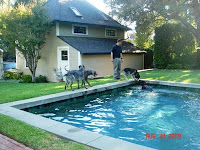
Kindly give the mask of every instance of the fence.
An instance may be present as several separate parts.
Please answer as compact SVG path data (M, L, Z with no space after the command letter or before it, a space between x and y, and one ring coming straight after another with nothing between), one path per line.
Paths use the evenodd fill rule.
M153 51L151 50L146 50L147 52L144 56L144 68L147 69L151 69L153 66Z

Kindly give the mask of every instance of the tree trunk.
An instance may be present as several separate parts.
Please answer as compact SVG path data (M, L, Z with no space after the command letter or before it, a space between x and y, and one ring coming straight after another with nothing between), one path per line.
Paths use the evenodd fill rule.
M33 69L32 76L32 82L35 83L35 75L36 71L37 70Z

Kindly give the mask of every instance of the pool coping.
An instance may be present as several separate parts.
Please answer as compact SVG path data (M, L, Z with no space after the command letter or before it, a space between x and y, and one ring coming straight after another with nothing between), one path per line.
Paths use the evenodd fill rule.
M149 84L155 84L160 85L171 86L178 87L191 88L200 89L200 84L192 83L177 82L173 81L168 81L156 80L142 79L144 81Z
M99 149L108 150L116 149L125 150L130 150L134 149L141 150L154 150L151 148L137 144L136 144L104 135L80 128L53 120L21 110L20 109L41 105L54 102L68 99L86 95L90 94L123 87L130 85L134 85L136 83L130 80L126 81L117 82L101 85L95 86L88 89L81 89L74 91L68 91L60 93L43 96L24 100L18 101L2 104L0 104L0 113L11 117L24 122L28 124L44 130L54 134L61 137L80 143ZM142 79L150 84L155 84L173 86L196 88L200 89L200 84L173 82Z

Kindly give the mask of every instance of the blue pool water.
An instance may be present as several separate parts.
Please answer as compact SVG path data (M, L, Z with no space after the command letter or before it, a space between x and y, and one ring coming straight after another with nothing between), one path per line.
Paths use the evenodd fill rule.
M154 87L154 92L143 91L138 85L133 87L129 87L116 91L108 92L82 98L60 102L50 104L26 109L27 111L44 116L45 117L92 131L142 145L162 150L193 150L200 149L200 92L190 92L188 91ZM168 139L168 134L181 134L181 139ZM155 134L155 139L146 139L146 133ZM160 134L165 134L165 139L160 139Z

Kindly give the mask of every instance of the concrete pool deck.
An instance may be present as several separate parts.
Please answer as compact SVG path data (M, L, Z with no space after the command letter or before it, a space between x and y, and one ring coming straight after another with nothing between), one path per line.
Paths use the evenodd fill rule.
M163 85L167 86L180 87L189 88L200 89L200 84L192 83L177 82L173 81L168 81L156 80L142 79L144 81L149 84Z
M43 96L14 102L3 104L0 105L0 113L11 117L24 122L31 125L57 135L61 137L81 143L98 149L109 150L134 150L132 149L139 150L154 150L151 148L147 147L122 140L103 135L83 129L67 124L61 123L44 117L20 110L26 108L46 104L59 101L77 97L84 96L89 94L96 93L123 87L130 85L134 85L135 82L128 80L130 81L125 81L95 86L88 89L81 89L74 91L68 91L60 93ZM161 81L149 80L145 80L147 83L154 84L184 87L200 89L200 84L190 84L174 82Z

